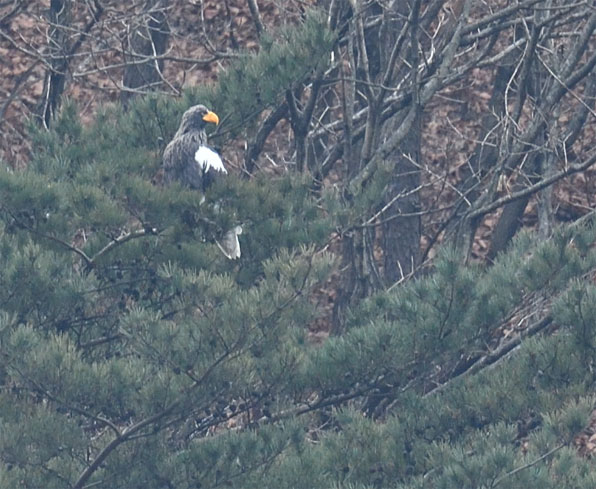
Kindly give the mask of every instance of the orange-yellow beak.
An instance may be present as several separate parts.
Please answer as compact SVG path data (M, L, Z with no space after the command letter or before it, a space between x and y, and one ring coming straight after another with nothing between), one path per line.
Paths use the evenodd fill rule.
M213 124L218 125L219 121L219 117L214 112L210 111L208 111L207 114L204 115L203 120L210 123L215 123Z

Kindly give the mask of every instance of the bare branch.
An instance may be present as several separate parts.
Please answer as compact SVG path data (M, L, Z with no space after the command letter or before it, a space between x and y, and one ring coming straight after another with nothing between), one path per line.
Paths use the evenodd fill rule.
M277 125L279 121L286 117L288 110L288 105L284 102L276 107L265 119L262 123L257 133L252 142L248 146L245 157L245 171L249 174L251 174L254 168L256 162L263 148L267 138Z
M596 163L596 153L583 162L583 163L572 165L563 170L543 179L539 182L511 195L500 198L491 203L473 211L468 214L468 218L475 219L493 211L506 204L533 194L570 175L584 171L588 169Z
M257 35L260 38L265 31L265 28L262 22L259 11L257 0L247 0L250 12L256 29Z

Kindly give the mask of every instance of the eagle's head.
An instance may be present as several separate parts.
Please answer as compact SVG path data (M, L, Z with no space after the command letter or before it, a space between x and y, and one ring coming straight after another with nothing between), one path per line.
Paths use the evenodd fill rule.
M207 123L213 123L217 125L219 122L218 116L203 105L196 105L189 108L183 115L180 128L185 132L192 130L204 130Z

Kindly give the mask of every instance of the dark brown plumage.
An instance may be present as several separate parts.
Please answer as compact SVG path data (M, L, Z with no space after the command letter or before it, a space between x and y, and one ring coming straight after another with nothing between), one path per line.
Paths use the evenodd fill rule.
M197 105L190 108L183 114L180 126L174 137L165 149L163 157L164 183L168 184L176 181L184 185L204 192L213 179L214 172L227 173L218 155L207 147L207 136L205 130L207 123L213 123L218 124L219 120L216 114L210 111L204 105ZM213 158L212 162L197 161L196 155L200 148Z
M218 154L207 146L207 137L205 129L207 123L219 124L218 116L203 105L197 105L188 109L183 115L179 128L171 142L167 145L163 155L163 180L165 184L177 182L185 186L205 192L216 176L227 173L222 161ZM216 243L225 256L231 259L240 258L240 247L238 237L242 232L241 226L236 226L225 234L219 243L216 239Z

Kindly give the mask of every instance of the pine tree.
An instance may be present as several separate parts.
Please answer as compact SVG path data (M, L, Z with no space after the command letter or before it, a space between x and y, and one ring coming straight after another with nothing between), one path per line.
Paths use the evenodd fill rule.
M245 180L231 175L211 189L204 202L196 191L156 184L162 147L173 135L180 115L191 103L206 102L226 117L234 131L246 130L255 116L319 67L333 38L313 16L302 28L287 33L288 43L267 43L263 52L238 62L214 87L190 92L178 103L155 98L132 102L127 113L106 107L88 128L79 122L75 105L66 105L48 133L32 127L33 160L25 171L0 173L0 488L49 488L367 488L596 487L596 471L579 446L594 411L594 349L596 342L596 288L593 283L596 229L591 221L561 228L547 241L524 233L489 267L462 264L457 252L444 248L429 275L360 300L350 309L344 332L318 345L310 341L307 326L329 312L315 297L338 263L325 249L333 229L378 204L384 176L379 172L357 199L345 203L332 191L314 189L309 178L293 173ZM245 223L242 260L233 263L223 258L210 237L237 221ZM270 69L268 84L260 84L256 74ZM233 131L214 140L223 149Z

